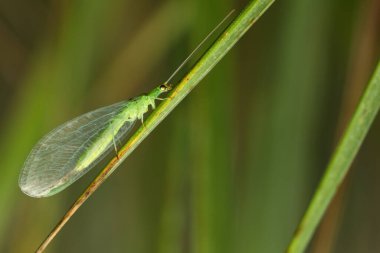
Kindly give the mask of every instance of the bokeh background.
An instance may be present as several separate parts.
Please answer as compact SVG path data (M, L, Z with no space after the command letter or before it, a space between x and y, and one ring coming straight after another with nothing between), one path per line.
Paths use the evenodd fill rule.
M190 252L205 253L256 252L283 252L307 206L330 157L379 58L380 52L380 0L285 0L276 2L230 52L201 83L138 148L73 217L48 248L47 252ZM238 13L249 1L209 0L166 1L146 0L133 1L125 0L76 0L54 1L2 0L0 6L0 252L33 252L101 168L96 168L65 191L49 198L39 199L30 198L20 191L17 183L19 172L28 153L39 138L56 126L84 112L141 94L163 82L205 35L233 8ZM352 168L314 238L307 252L380 252L380 122L377 118Z

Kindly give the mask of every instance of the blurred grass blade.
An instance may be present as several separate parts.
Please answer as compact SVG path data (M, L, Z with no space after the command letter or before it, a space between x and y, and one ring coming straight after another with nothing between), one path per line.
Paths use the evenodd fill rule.
M100 62L101 55L107 52L105 45L108 37L103 35L109 26L113 24L111 17L115 16L115 11L120 9L124 1L108 1L94 0L89 5L87 1L69 1L64 4L65 8L51 8L46 23L56 25L55 29L45 31L47 38L41 38L40 45L31 52L28 52L29 56L34 55L29 65L28 73L24 79L23 84L17 87L17 95L12 98L13 102L8 116L2 120L0 152L4 154L0 162L0 202L2 206L0 210L0 251L2 251L1 245L6 244L9 236L9 226L12 226L13 208L21 195L17 185L17 178L24 159L39 136L66 114L66 109L71 107L71 111L85 101L87 91L86 87L90 83L93 73ZM21 14L26 9L30 14L37 15L33 10L32 3L17 2L14 10L18 17L27 18ZM37 231L41 224L36 224L32 231ZM34 22L21 22L28 26ZM4 5L0 5L0 9L4 12ZM102 24L101 28L93 24ZM34 26L27 29L32 32ZM22 233L28 233L22 228ZM44 11L47 9L44 3ZM50 210L54 209L51 204ZM39 29L43 30L41 24Z
M128 156L153 130L184 98L207 74L235 44L275 0L258 0L251 2L243 12L239 15L212 46L208 50L204 55L192 69L173 90L170 94L170 98L161 103L151 114L140 129L132 136L118 154L118 158L114 158L110 162L100 173L77 200L41 245L37 252L42 252L62 228L65 224L79 208L88 198L104 181Z
M192 248L190 252L205 253L228 253L232 252L233 216L235 207L233 197L234 190L233 185L234 176L233 161L233 134L235 130L233 126L235 119L234 108L238 104L233 90L238 89L236 85L232 85L236 71L236 56L242 48L232 52L213 70L212 74L207 76L207 85L192 95L186 106L182 107L185 115L187 132L191 137L187 139L187 146L186 155L187 165L180 168L185 168L188 173L189 205L189 218L191 222L188 230ZM206 6L203 0L196 0L196 6L203 6L196 14L194 28L191 32L189 40L191 45L196 45L202 36L207 32L205 24L215 23L226 11L226 6L233 6L231 0L210 0Z
M287 251L293 253L304 252L313 234L328 206L354 159L373 121L380 107L380 62L379 62L366 90L335 152L328 166L325 174L292 240Z

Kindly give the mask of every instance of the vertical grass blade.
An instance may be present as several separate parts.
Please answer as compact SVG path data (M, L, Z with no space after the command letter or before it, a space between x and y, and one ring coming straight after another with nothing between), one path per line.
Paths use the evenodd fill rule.
M191 222L190 235L193 247L191 252L204 253L221 253L232 252L231 248L233 212L235 207L232 200L233 186L232 164L234 147L232 126L234 125L235 117L232 110L236 104L234 93L236 86L233 81L233 75L236 69L233 62L236 54L231 54L206 78L207 85L193 95L187 107L189 114L188 125L189 133L192 137L189 141L189 158L190 166L189 171L191 183L190 190L190 217ZM231 6L230 0L213 0L204 5L204 0L197 0L197 6L203 6L197 13L196 24L191 40L192 44L198 44L202 35L208 32L204 24L212 24L226 13L226 6Z
M104 44L107 39L104 35L105 27L112 22L110 17L115 15L114 9L120 9L121 1L107 1L95 0L89 4L85 1L69 1L63 9L48 8L44 5L43 10L50 10L49 22L58 24L63 19L62 24L58 25L54 32L57 37L53 39L43 38L35 53L28 53L36 56L30 66L29 72L22 86L20 86L14 100L10 114L7 118L2 120L2 125L0 150L3 156L0 162L0 201L2 208L0 208L0 246L7 243L8 226L12 225L13 206L18 202L17 198L21 196L17 184L18 175L24 159L37 139L45 131L65 113L65 109L69 108L69 104L74 108L80 104L79 100L82 101L93 72L99 62L99 56L105 48L100 46ZM34 13L32 3L20 3L15 5L15 10L22 9ZM36 224L33 231L37 231L43 224ZM93 24L104 24L104 27L98 27ZM18 13L19 17L23 18L27 17ZM28 234L23 228L22 233ZM29 25L30 21L22 23ZM4 8L3 4L0 8Z
M247 72L252 76L250 82L255 90L248 93L247 81L240 83L239 103L243 103L244 118L245 122L241 123L247 129L241 135L249 145L244 149L245 155L240 155L240 161L244 170L241 182L246 188L236 197L240 198L237 217L238 223L236 237L237 252L261 252L272 253L283 252L291 239L293 229L297 225L306 205L305 197L312 194L309 180L315 177L311 175L318 167L317 156L319 145L312 145L317 137L322 110L321 97L325 94L330 94L331 86L326 83L324 74L329 62L325 47L329 45L327 25L330 19L330 6L323 1L314 2L308 1L276 2L273 12L286 9L284 15L273 15L257 30L261 31L272 30L270 35L264 32L261 34L255 33L256 38L254 45L249 45L241 52L247 52L250 63L244 63L250 67Z
M354 159L380 107L380 61L375 71L344 134L328 165L327 169L317 190L293 238L288 248L288 252L295 253L304 252L312 236L328 206Z

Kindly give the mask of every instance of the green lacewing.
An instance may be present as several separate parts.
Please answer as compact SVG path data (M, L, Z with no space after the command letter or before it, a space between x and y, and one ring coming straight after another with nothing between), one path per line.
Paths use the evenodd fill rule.
M34 147L25 162L19 180L19 185L22 191L26 194L33 197L41 197L50 196L62 190L74 182L93 167L116 147L116 143L122 139L132 128L137 119L142 120L149 107L155 108L155 100L160 98L158 96L170 90L172 86L164 84L157 87L147 94L135 98L98 109L80 116L69 121L58 127L43 137Z
M116 144L124 138L132 128L137 119L143 121L144 114L148 111L150 105L154 110L156 100L163 100L159 96L171 90L170 81L204 43L227 19L233 13L230 12L202 41L190 54L173 73L166 82L155 88L147 94L140 96L92 111L77 117L67 122L56 128L42 138L33 148L26 160L21 171L19 179L19 186L24 193L32 197L45 197L53 195L63 190L73 183L97 164L108 154L114 150L117 152Z

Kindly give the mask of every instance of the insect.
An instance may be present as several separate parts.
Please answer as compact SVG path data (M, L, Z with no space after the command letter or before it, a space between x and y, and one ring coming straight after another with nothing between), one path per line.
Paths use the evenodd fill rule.
M154 110L156 101L160 95L170 90L171 86L165 83L153 89L150 93L92 111L67 122L53 130L42 138L34 147L25 162L19 180L19 185L22 191L28 195L34 197L43 197L50 196L64 189L96 165L101 160L114 149L117 153L116 145L132 128L136 120L143 120L143 116L148 110L150 105Z
M132 128L135 122L140 119L143 124L143 116L148 111L150 105L154 110L156 100L163 100L160 96L164 93L168 92L172 87L169 82L213 33L223 24L226 19L230 16L231 12L210 32L173 73L166 82L155 88L147 94L140 96L92 111L82 115L67 122L56 128L46 135L35 145L24 163L19 179L19 186L24 193L32 197L45 197L53 195L61 191L73 183L97 164L108 154L113 150L117 153L117 147L116 143L121 142Z

